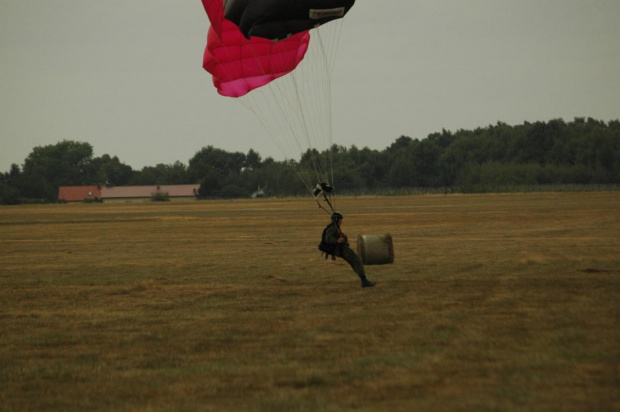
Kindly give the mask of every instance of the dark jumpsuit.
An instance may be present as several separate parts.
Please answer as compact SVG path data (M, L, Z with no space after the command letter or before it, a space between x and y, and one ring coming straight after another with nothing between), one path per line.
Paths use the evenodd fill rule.
M326 228L325 237L326 242L333 245L338 245L335 249L335 256L340 257L347 261L352 268L362 281L366 279L364 267L362 262L358 255L350 248L347 236L339 230L337 223L332 223ZM338 243L339 237L344 237L345 241L342 243Z

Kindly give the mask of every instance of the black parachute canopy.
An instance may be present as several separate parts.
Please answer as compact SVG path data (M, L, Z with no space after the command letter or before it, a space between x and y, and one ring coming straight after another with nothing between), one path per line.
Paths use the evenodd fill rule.
M335 19L342 18L354 4L355 0L224 0L225 12L223 16L239 26L240 30L246 38L253 36L277 40L283 39L293 34L314 28Z

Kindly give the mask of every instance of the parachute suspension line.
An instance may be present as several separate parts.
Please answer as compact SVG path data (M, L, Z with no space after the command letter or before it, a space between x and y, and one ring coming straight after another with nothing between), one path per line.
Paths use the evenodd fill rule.
M323 196L324 200L329 206L331 210L328 210L322 205L321 204L317 198L315 198L315 200L318 205L318 207L326 212L331 215L331 213L335 212L335 208L334 207L330 201L329 197L325 194L323 192Z
M330 23L329 27L324 30L319 30L326 26L320 27L315 38L318 37L320 47L325 63L323 69L327 71L325 77L327 82L328 94L326 103L329 106L325 108L325 115L327 119L327 126L329 130L327 135L330 139L324 145L327 149L327 159L329 162L329 178L331 184L335 186L334 170L333 166L334 162L333 141L333 129L331 84L335 67L337 53L343 26L343 21L340 20ZM334 193L332 210L334 210L336 198Z
M322 32L323 26L311 32L312 38L306 57L293 72L275 80L262 88L254 90L240 99L257 117L280 151L288 157L292 153L284 148L286 142L295 149L294 154L302 154L302 161L296 168L296 172L309 191L313 190L315 182L333 181L333 162L331 158L332 133L330 78L332 65ZM281 120L274 125L273 118ZM323 141L323 154L321 150L321 141ZM314 174L314 179L309 176Z
M267 85L262 88L266 90L255 90L242 98L238 100L248 109L255 114L256 117L267 132L278 149L288 160L293 160L287 157L289 152L281 136L294 137L300 151L302 147L296 139L297 134L295 125L292 123L296 116L285 113L285 109L291 105L287 104L278 104L278 100L271 85ZM306 188L311 191L312 185L312 179L305 175L300 166L296 164L294 170ZM282 113L278 115L287 120L282 122L273 122L273 114Z
M331 79L333 71L337 46L342 28L341 19L311 30L311 38L306 55L295 70L237 99L248 110L253 113L280 152L290 163L306 189L312 193L318 183L329 183L333 188L334 180L333 124L332 113ZM323 192L321 196L330 209L334 210L335 200L332 193ZM256 66L266 69L260 61L261 57L255 54ZM282 56L272 55L276 62ZM323 209L316 195L315 199Z
M297 145L295 153L299 154L303 149L298 137L301 131L306 129L300 121L303 117L302 108L298 102L291 101L290 93L285 90L292 88L286 84L291 82L284 76L273 81L261 88L252 91L238 100L248 109L253 112L282 154L288 158L291 153L285 147L284 142L292 138ZM295 171L308 190L312 190L312 179L304 175L301 167L295 166ZM257 67L263 67L258 56L253 55L257 62ZM274 60L279 55L273 55Z
M344 24L343 20L338 20L333 26L334 30L330 31L331 35L331 39L328 39L328 44L332 44L334 46L329 48L328 52L330 53L328 60L330 63L329 69L330 71L330 78L335 69L336 61L337 61L336 56L342 32L343 24Z
M303 146L299 138L304 129L301 120L300 108L298 103L291 99L291 94L287 89L292 90L293 86L284 79L278 79L259 90L255 90L238 100L254 113L282 154L289 159L303 152ZM303 169L298 162L294 162L294 170L308 191L312 191L314 185L313 180Z
M272 122L269 124L266 120L277 111L272 102L280 103L280 100L274 91L273 81L266 86L259 90L255 90L239 98L234 99L255 115L256 117L275 143L281 153L286 153L282 140L277 137L280 135L287 135L295 137L298 135L293 129L290 122L284 123L288 126L289 130L284 133L278 132L277 123ZM300 167L296 167L295 170L301 180L309 191L312 191L313 181L303 174ZM225 75L227 80L231 80L234 78L228 70L222 70L221 74ZM288 102L283 104L275 104L282 111L282 107L296 107ZM288 120L298 118L299 115L292 116L283 114L283 118ZM258 56L254 54L257 66L263 68ZM227 66L214 56L213 57L223 68ZM265 90L269 90L271 94L271 98L265 97L266 93ZM287 95L282 91L278 92L281 98ZM264 103L267 107L267 109L260 110ZM301 146L298 141L299 152L301 152ZM264 69L262 71L263 76L267 74ZM252 52L255 49L251 48Z
M330 33L333 33L335 28L341 27L340 22L331 22L330 24L324 25L313 31L313 61L318 62L310 68L315 72L308 78L313 78L320 79L311 90L316 92L318 97L313 99L316 105L314 109L318 120L317 124L324 127L317 133L316 141L322 141L323 153L319 151L322 175L322 181L329 181L333 186L333 159L331 149L333 145L333 128L331 98L331 82L333 54L336 48L337 42L326 41Z
M333 187L334 183L333 162L333 155L332 151L333 141L333 131L331 83L332 72L330 68L331 62L328 48L323 35L324 32L331 32L328 27L323 30L316 30L316 35L314 39L318 44L317 49L320 54L320 59L325 63L316 69L324 72L321 74L317 74L317 77L321 77L325 79L325 83L320 85L324 90L325 95L322 109L325 122L325 130L323 136L323 145L325 152L322 158L323 163L322 167L326 174L325 178ZM323 191L323 196L333 212L334 208L327 196Z
M305 112L302 110L300 114L300 118L302 125L302 132L309 150L310 161L313 167L314 173L318 182L322 181L321 180L320 172L321 168L319 164L320 158L320 153L315 153L316 149L312 142L310 137L313 132L310 128L311 124L306 117ZM304 104L300 94L300 85L303 85L303 78L298 80L295 71L290 74L292 76L295 96L299 109L304 107Z
M290 135L295 143L295 154L300 155L304 155L304 148L308 151L309 159L312 169L308 171L301 161L297 163L296 169L297 173L305 184L308 190L312 191L313 186L311 174L313 170L316 179L320 179L318 172L320 169L315 160L311 135L313 122L308 111L308 100L305 96L304 91L300 91L300 86L304 85L304 76L298 77L295 71L278 81L275 81L267 87L277 90L275 100L278 104L283 119L288 125L290 131ZM308 65L307 61L302 61L300 65Z
M241 97L233 100L238 102L255 115L255 116L270 136L282 154L287 153L283 144L282 140L277 137L280 135L286 135L295 137L298 148L298 153L302 152L302 146L296 138L297 134L289 121L285 123L289 130L284 133L278 132L277 123L271 122L271 125L266 121L277 110L273 106L273 102L281 102L274 92L275 88L272 82L259 90L255 90ZM294 168L298 176L302 181L307 189L311 192L314 185L311 179L302 172L301 167L298 166ZM288 103L276 104L276 105L282 113L284 107L292 108L297 106ZM283 113L283 118L289 120L299 118L299 114L291 116ZM221 72L225 75L227 80L232 80L232 76L226 69ZM278 86L280 98L287 95ZM258 60L258 56L254 55L258 67L263 67ZM270 90L271 98L265 97L266 93L265 90ZM267 109L260 110L263 104L267 105ZM218 59L214 55L214 59L220 63ZM220 67L226 67L223 63ZM262 74L266 74L264 70Z

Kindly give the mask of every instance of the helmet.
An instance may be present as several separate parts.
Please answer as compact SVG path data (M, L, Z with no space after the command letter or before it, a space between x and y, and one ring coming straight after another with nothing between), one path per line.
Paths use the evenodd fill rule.
M334 212L331 214L331 218L332 222L337 223L339 219L343 219L343 215L339 212Z

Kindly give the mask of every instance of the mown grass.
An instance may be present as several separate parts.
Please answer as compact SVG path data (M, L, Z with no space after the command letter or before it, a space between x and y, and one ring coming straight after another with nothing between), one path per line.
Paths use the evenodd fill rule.
M375 288L363 289L346 263L323 260L315 249L327 217L303 199L280 199L153 204L96 204L0 207L0 403L2 410L95 411L413 411L607 411L620 409L620 196L619 192L340 198L337 207L345 213L344 229L354 240L357 234L393 234L396 262L392 265L366 267L369 277L379 283Z

